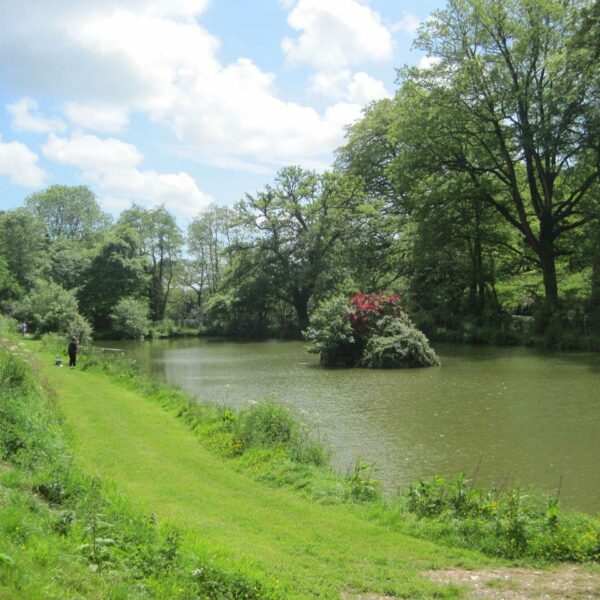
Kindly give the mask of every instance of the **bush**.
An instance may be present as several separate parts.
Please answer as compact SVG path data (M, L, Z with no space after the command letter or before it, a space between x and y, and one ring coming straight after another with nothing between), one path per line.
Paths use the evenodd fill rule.
M138 338L144 335L147 335L150 329L150 322L148 318L148 314L149 310L147 301L131 297L120 299L110 316L112 323L113 330L118 336L128 338Z
M17 318L31 323L35 332L39 334L53 332L69 336L75 335L81 343L87 343L92 336L92 326L78 313L78 303L74 292L66 290L56 283L50 282L38 281L31 292L23 299L22 303L15 305L14 313Z
M590 516L580 513L560 511L558 499L523 493L517 485L504 491L494 490L488 492L474 487L463 475L459 475L453 482L438 477L413 485L400 497L401 509L418 518L412 525L413 533L428 538L434 538L451 544L480 550L488 554L514 559L528 557L534 559L581 562L600 560L600 523Z
M403 315L402 317L383 317L377 324L377 333L371 336L367 342L361 358L361 366L376 368L418 367L437 366L440 362L424 334L411 323L407 316Z
M364 463L358 458L355 463L352 471L348 473L345 479L346 499L355 503L371 502L381 499L382 491L382 487L380 481L372 477L374 465Z
M267 400L252 405L240 411L231 419L233 439L233 447L240 453L251 448L267 448L280 447L284 449L291 460L301 463L320 465L326 464L328 458L322 446L310 437L307 426L303 423L287 408L272 401Z
M437 366L440 362L424 334L416 328L406 313L402 311L399 295L380 292L371 294L359 294L347 301L342 297L336 297L320 304L311 317L310 326L304 333L305 338L313 343L307 350L312 353L320 353L322 362L326 365L343 364L347 366L355 365L373 368L405 368Z
M336 363L354 364L360 355L360 349L354 329L348 317L348 302L343 296L336 296L321 303L311 317L309 327L303 334L306 339L312 343L308 349L310 353L320 354L324 364L329 365Z

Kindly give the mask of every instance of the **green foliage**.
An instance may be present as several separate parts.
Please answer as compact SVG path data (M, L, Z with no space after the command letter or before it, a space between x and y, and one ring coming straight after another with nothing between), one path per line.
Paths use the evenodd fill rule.
M382 495L381 484L379 480L373 479L372 474L375 465L364 463L358 458L355 463L352 471L348 473L345 480L347 497L348 500L355 503L372 502L376 500L380 500Z
M227 207L220 207L213 204L203 210L188 226L187 237L188 248L192 258L186 262L183 277L185 284L191 288L197 296L197 302L200 307L204 303L205 297L216 292L224 270L227 266L231 266L231 247L242 242L241 230L236 225L239 217L235 210Z
M6 258L0 254L0 302L5 302L20 296L23 293L20 287L10 271L8 265Z
M83 245L81 241L68 238L60 238L48 246L48 265L46 269L47 277L64 288L70 290L80 289L85 284L85 275L89 267L93 255L93 251L87 244Z
M269 317L273 307L273 301L265 291L273 288L273 283L268 273L259 268L258 249L246 248L244 252L234 257L232 263L223 276L222 284L219 290L210 296L205 306L208 323L208 332L217 335L223 335L239 337L263 337L269 333Z
M438 366L440 362L424 334L414 326L407 316L401 317L386 316L377 322L377 333L368 338L361 359L361 366L376 368L395 368L399 366L411 368L417 367Z
M383 292L376 294L360 294L348 301L338 296L320 304L311 317L310 326L304 333L305 338L313 343L307 350L312 353L319 353L325 365L343 364L347 366L357 365L372 368L405 368L437 366L440 362L424 334L416 328L406 313L401 310L398 295L386 296Z
M325 364L332 364L336 362L341 362L345 364L352 364L356 362L357 350L357 342L354 329L347 316L348 310L348 303L346 298L342 296L336 296L328 300L321 302L311 316L309 328L303 333L305 339L311 342L308 352L316 354L320 354Z
M146 209L135 205L122 213L119 219L118 225L134 232L136 239L136 244L141 256L145 259L145 264L149 280L148 294L151 318L155 321L159 321L164 318L169 295L175 284L175 278L178 267L178 261L183 241L183 237L174 217L162 206L151 209Z
M263 296L273 299L281 299L294 308L298 325L301 330L308 326L309 305L314 296L325 292L339 276L337 265L342 244L351 239L353 219L363 202L364 197L361 180L338 173L326 173L322 175L294 166L280 169L274 182L254 196L247 194L245 200L239 204L240 220L255 235L251 245L252 271L264 275L271 284L262 291ZM247 253L247 248L240 246L240 250ZM230 284L236 285L236 280L230 280Z
M50 332L55 332L69 337L73 335L82 343L86 343L91 339L92 329L90 325L78 312L78 302L74 292L66 290L56 283L38 281L33 289L23 300L21 304L16 307L15 316L32 323L34 331L39 335Z
M462 474L452 481L437 477L412 485L398 500L399 509L417 517L409 526L413 532L426 537L432 537L451 544L480 550L488 554L514 559L526 557L541 560L583 562L600 560L600 525L597 520L585 514L560 511L558 499L523 493L517 485L505 490L486 491L475 487Z
M46 243L43 224L29 211L23 208L19 208L0 214L0 255L4 256L10 273L22 291L29 290L45 268L47 264Z
M328 457L321 445L310 436L307 426L298 419L289 409L272 401L266 400L239 411L232 421L232 446L237 452L242 453L251 448L283 448L291 460L296 462L322 465L326 463Z
M65 238L80 241L84 240L89 242L95 235L104 230L110 225L110 217L102 211L94 193L86 186L75 186L53 185L44 190L32 194L25 199L26 207L44 223L47 235L53 240Z
M111 315L121 299L126 298L143 298L147 293L147 277L145 271L146 259L139 255L139 244L134 233L126 228L110 234L97 249L87 269L83 275L83 281L78 293L81 309L86 316L91 319L95 327L100 330L109 330L112 324Z
M134 338L138 338L148 333L150 328L150 323L148 319L148 307L147 302L136 298L129 297L120 299L115 306L111 314L111 318L113 323L112 329L119 337Z

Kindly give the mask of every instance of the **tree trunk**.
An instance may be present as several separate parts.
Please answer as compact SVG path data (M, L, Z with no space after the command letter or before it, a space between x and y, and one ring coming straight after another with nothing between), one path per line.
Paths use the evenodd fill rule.
M481 316L484 312L485 306L485 277L483 259L482 242L479 230L475 242L476 273L477 294L476 313L477 316Z
M293 293L293 301L295 309L297 314L299 326L301 331L305 330L308 326L309 323L308 318L308 302L310 298L310 294L302 291L298 291Z
M592 252L592 275L590 295L590 316L592 329L596 332L600 332L600 227L597 232Z
M545 294L545 299L549 307L553 308L558 306L559 302L554 248L553 235L552 216L547 214L543 214L540 220L540 232L537 252L540 262L542 270Z

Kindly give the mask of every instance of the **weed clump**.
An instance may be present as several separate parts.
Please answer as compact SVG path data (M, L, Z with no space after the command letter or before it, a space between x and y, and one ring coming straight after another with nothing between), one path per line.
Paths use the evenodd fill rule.
M508 489L487 491L474 487L462 474L452 480L448 480L438 477L421 481L411 487L397 499L397 506L405 516L410 531L422 537L433 538L452 545L480 550L490 555L513 559L530 558L536 560L581 562L600 560L600 522L585 514L560 510L558 498L524 493L517 485Z
M320 466L325 465L329 459L322 445L317 441L311 438L307 425L301 421L287 408L270 400L266 400L249 406L241 410L231 420L232 442L240 454L251 448L283 448L290 459L295 462Z

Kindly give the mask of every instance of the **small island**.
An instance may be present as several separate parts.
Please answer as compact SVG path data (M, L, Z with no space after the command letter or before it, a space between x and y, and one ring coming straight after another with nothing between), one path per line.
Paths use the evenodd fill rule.
M307 351L320 355L323 366L355 366L373 368L410 368L439 366L440 362L425 335L416 327L403 309L399 294L380 291L366 294L358 294L349 299L342 296L336 296L319 304L311 318L309 327L304 333L304 338L313 343Z

